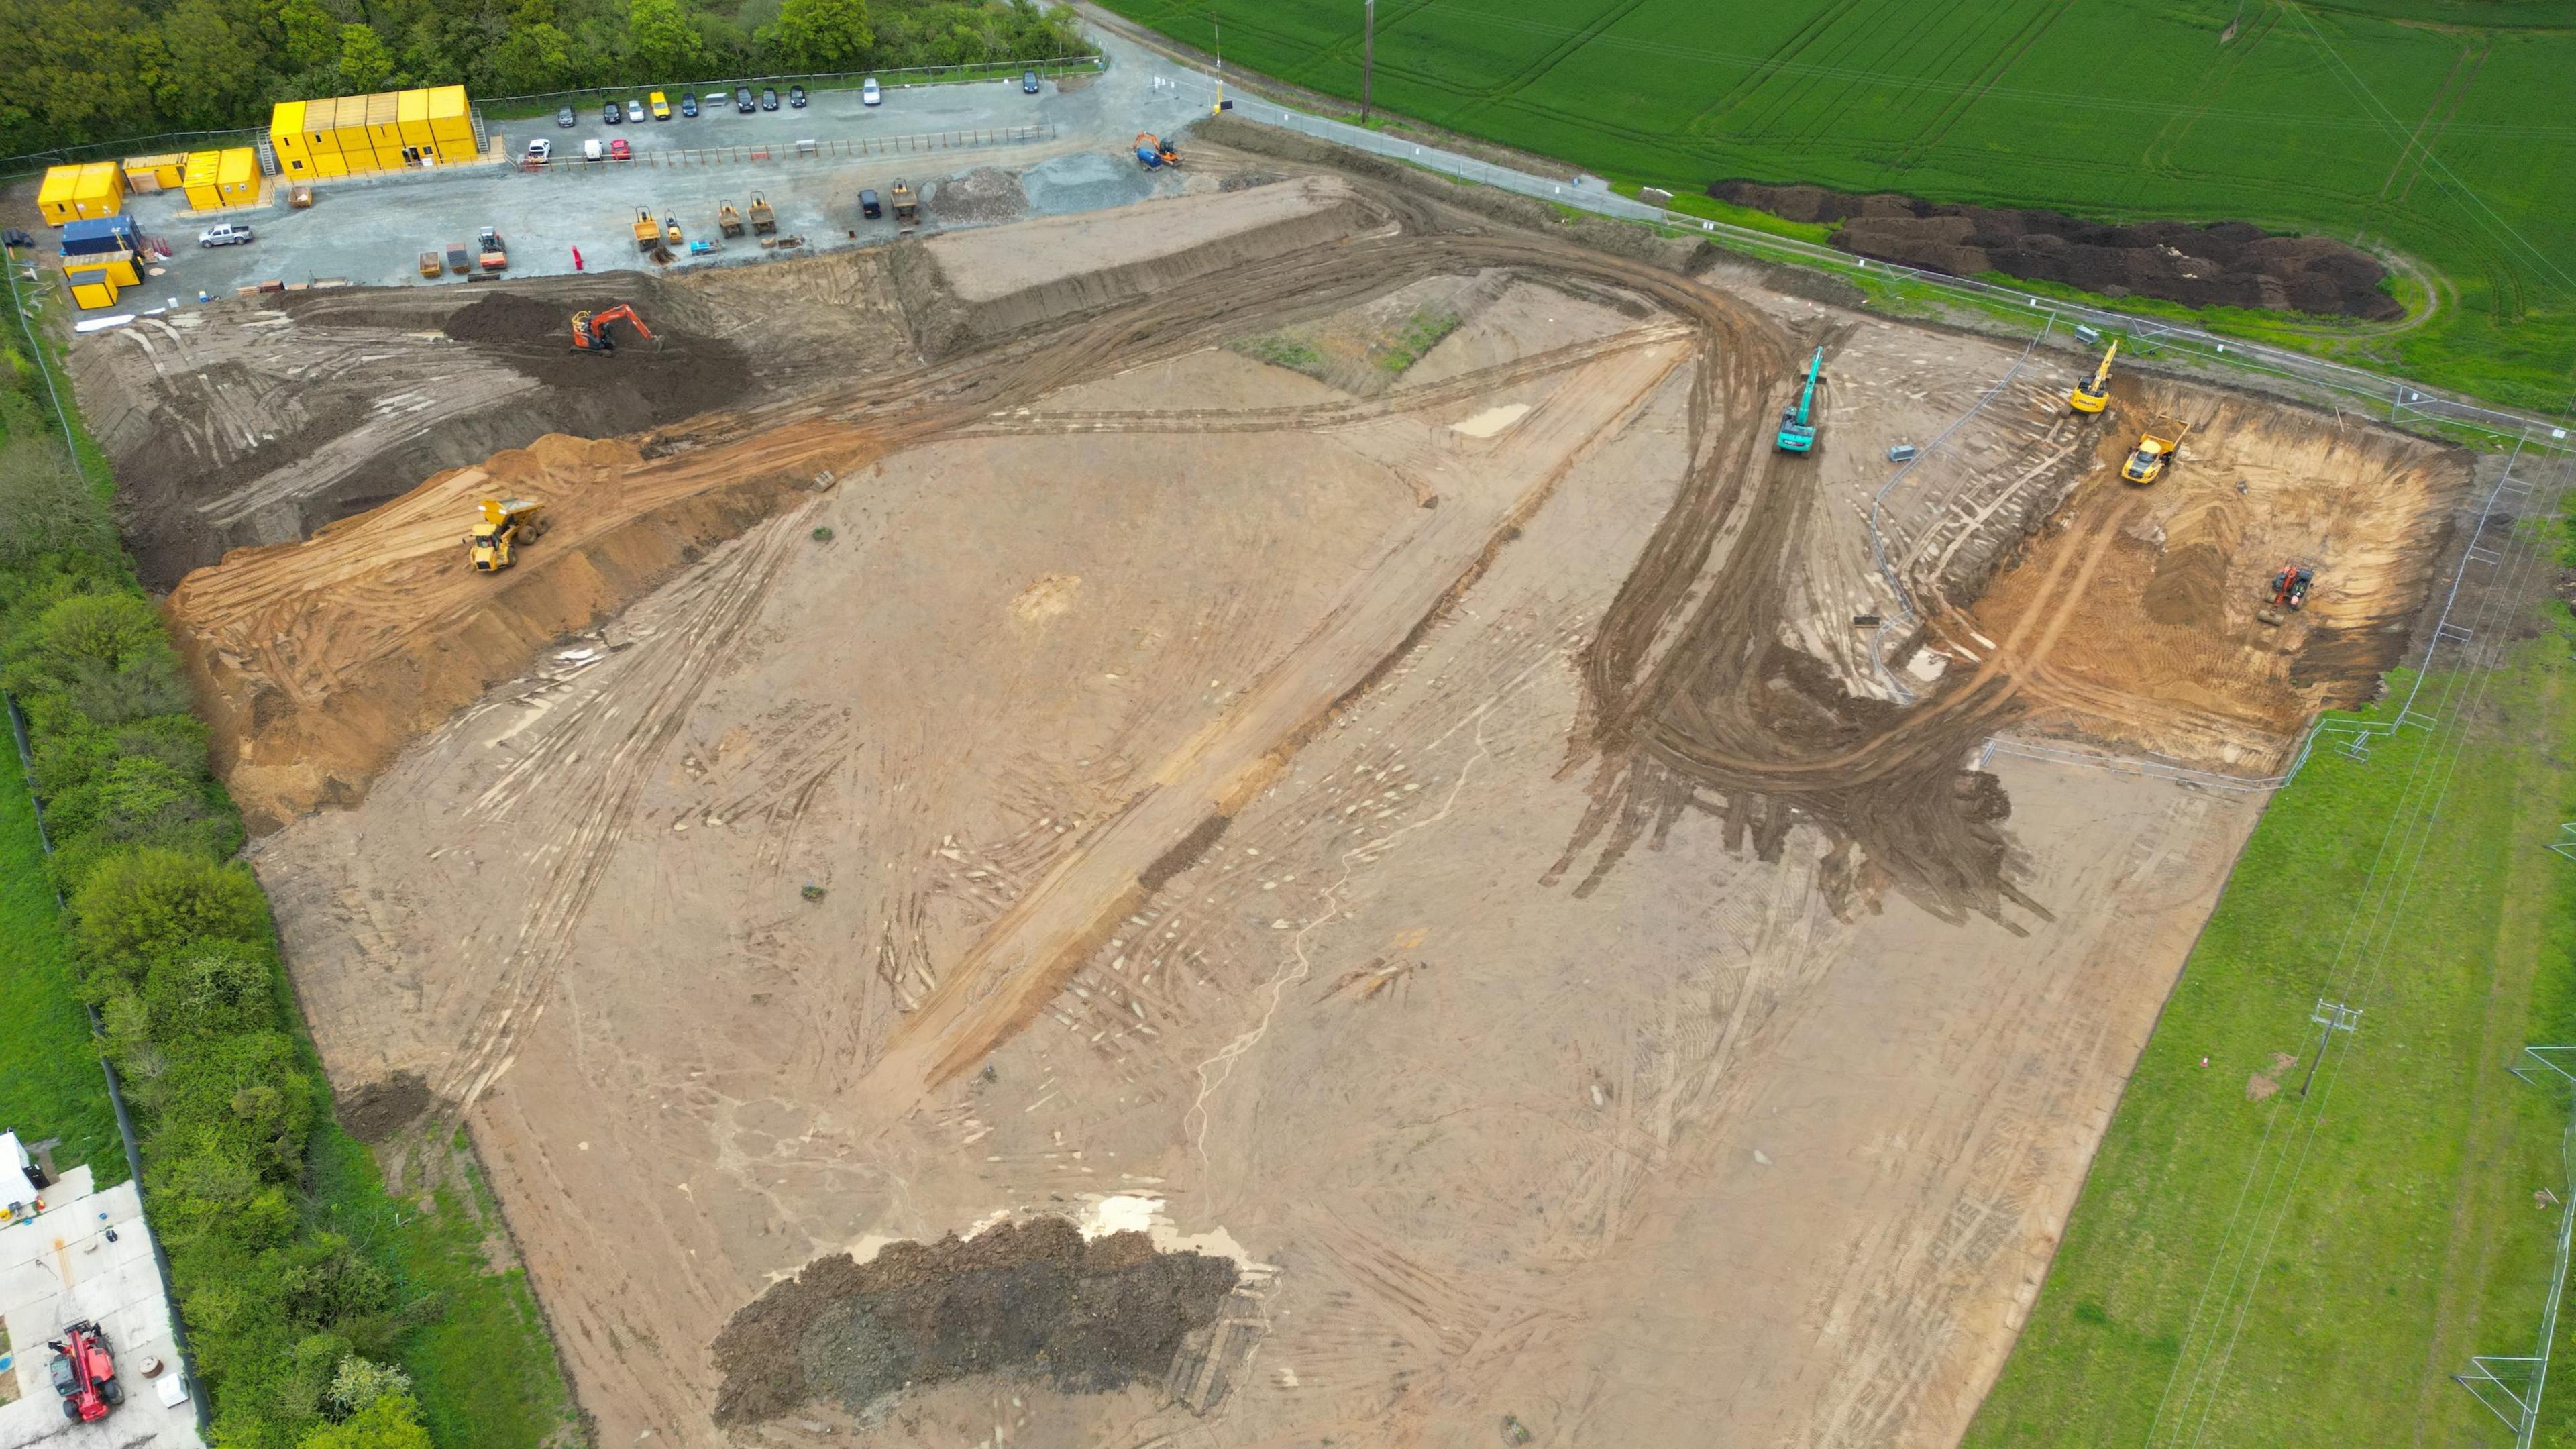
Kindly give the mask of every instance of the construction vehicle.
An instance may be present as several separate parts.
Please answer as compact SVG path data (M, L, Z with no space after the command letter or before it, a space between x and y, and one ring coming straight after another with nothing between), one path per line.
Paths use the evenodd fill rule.
M497 572L513 566L515 547L541 537L546 525L542 504L526 499L484 500L479 503L482 517L468 537L474 571Z
M439 253L435 251L424 251L419 254L417 262L417 270L424 279L439 279L444 273L443 264Z
M585 310L574 313L571 318L572 350L606 355L615 351L616 344L608 328L611 323L622 321L630 325L642 340L658 344L658 340L630 305L622 303L597 312Z
M897 178L891 184L888 195L895 218L900 225L910 226L918 224L918 197L905 179Z
M479 267L485 272L500 272L508 266L505 244L495 229L487 227L481 230L478 240Z
M1798 400L1784 409L1774 443L1779 451L1803 455L1812 450L1818 433L1812 421L1812 404L1817 384L1820 380L1823 348L1819 347L1812 356Z
M1139 133L1134 141L1135 154L1142 169L1151 170L1180 166L1179 155L1171 142L1148 133Z
M666 216L664 222L665 242L670 248L677 249L683 245L683 234L675 216Z
M631 233L641 252L649 253L661 246L661 229L650 215L648 208L639 208L634 222L631 227Z
M729 238L742 236L744 232L744 222L741 214L731 203L723 203L719 209L719 226L722 235Z
M751 228L755 234L767 234L776 231L775 212L762 193L754 192L749 202L748 215Z
M2287 562L2277 571L2272 583L2272 593L2269 606L2258 611L2257 618L2265 624L2277 626L2283 622L2287 612L2295 612L2303 608L2314 581L2314 567L2294 562Z
M454 275L467 275L471 270L471 260L465 243L448 243L445 249L446 259L449 271Z
M91 1423L104 1419L125 1399L105 1333L93 1319L68 1324L61 1338L47 1341L54 1355L49 1364L51 1382L61 1399L64 1419L77 1423Z
M2178 450L2190 424L2175 418L2159 415L2143 429L2140 444L2124 462L2121 471L2122 478L2129 483L2143 485L2155 482Z
M2072 411L2088 414L2097 414L2103 411L2109 399L2109 382L2111 367L2119 345L2115 338L2108 346L2097 367L2089 377L2079 380L2067 397Z

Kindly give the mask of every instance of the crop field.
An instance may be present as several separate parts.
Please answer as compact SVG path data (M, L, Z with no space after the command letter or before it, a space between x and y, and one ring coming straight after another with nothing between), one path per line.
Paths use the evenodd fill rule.
M2066 0L1909 4L1896 0L1812 0L1776 6L1741 0L1391 0L1377 7L1375 100L1389 110L1576 163L1611 178L1691 191L1728 178L1903 192L1936 200L2050 206L2109 219L2240 219L2392 247L2429 269L2430 312L2380 326L2317 324L2307 346L2503 402L2553 409L2565 401L2576 356L2576 110L2534 102L2561 95L2576 52L2576 4L2368 0L2318 8L2208 0L2162 7L2080 6ZM1361 7L1347 0L1278 0L1222 13L1228 63L1342 97L1360 93ZM1205 51L1214 45L1208 7L1193 0L1105 0L1110 9Z

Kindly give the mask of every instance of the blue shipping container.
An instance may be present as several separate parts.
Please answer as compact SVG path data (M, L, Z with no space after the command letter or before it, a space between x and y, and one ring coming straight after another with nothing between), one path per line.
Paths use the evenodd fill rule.
M131 253L139 249L138 235L130 218L121 215L111 217L77 220L64 224L61 235L61 251L64 256Z

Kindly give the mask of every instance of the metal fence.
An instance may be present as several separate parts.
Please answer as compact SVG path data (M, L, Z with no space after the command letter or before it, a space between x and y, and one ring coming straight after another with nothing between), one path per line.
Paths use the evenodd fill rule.
M1054 139L1058 133L1053 124L1037 124L1023 127L961 130L880 137L799 140L780 144L638 151L626 159L557 154L545 163L520 162L524 170L589 172L601 169L688 169L720 165L835 157L860 157L1022 144Z
M1073 55L877 70L748 77L714 77L684 81L652 81L520 95L476 98L475 103L497 118L540 116L569 103L577 107L615 99L635 98L659 89L676 101L682 95L711 95L721 90L728 105L737 87L780 88L801 84L811 89L851 89L871 78L886 87L956 83L1015 77L1026 69L1049 75L1102 67L1103 59L1097 52Z

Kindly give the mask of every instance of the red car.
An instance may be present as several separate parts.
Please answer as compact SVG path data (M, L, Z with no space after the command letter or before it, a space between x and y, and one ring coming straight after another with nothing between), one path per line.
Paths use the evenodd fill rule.
M103 1419L125 1398L122 1386L117 1382L114 1362L105 1334L95 1321L83 1321L67 1326L64 1338L48 1341L54 1355L50 1365L52 1383L62 1398L64 1418L77 1422L92 1422Z
M611 140L609 150L610 159L621 161L630 160L633 153L629 144L623 137Z

